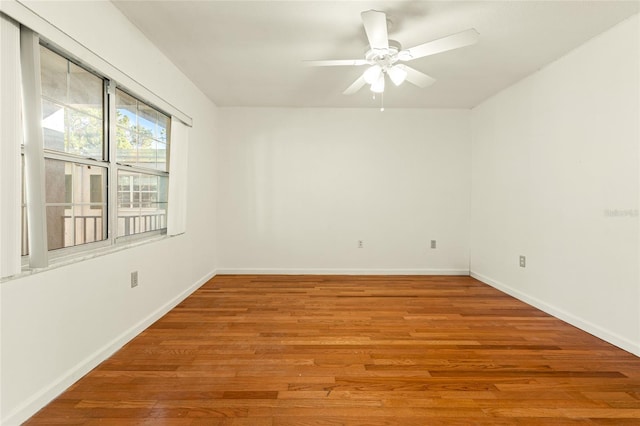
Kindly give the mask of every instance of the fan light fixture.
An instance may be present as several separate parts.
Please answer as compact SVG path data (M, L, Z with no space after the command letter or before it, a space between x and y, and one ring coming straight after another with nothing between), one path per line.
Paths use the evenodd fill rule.
M379 79L382 72L382 69L378 64L374 65L369 68L364 72L363 77L366 83L371 85Z
M365 82L371 86L370 90L375 93L383 93L385 86L385 75L386 73L394 84L394 85L399 86L406 80L408 73L402 65L398 65L389 67L382 67L376 64L367 69L362 76Z
M381 72L378 78L378 79L371 84L370 90L375 93L383 93L385 88L385 74Z
M406 80L408 73L402 65L391 66L387 71L387 75L388 74L392 82L397 86L399 86Z

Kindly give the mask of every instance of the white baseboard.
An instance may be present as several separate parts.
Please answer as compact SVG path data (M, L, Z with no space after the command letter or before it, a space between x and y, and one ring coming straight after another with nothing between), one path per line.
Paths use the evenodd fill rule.
M329 268L325 269L289 268L221 268L217 270L217 275L227 274L250 275L400 275L462 275L469 276L469 269L437 269L433 268L417 269L367 269Z
M149 315L79 363L78 365L69 370L52 383L34 395L0 420L0 424L7 426L19 425L25 421L58 396L74 383L85 375L121 348L127 343L168 312L218 273L214 270L201 278L188 288Z
M524 293L505 284L478 273L471 271L470 276L480 281L506 293L547 313L601 339L635 355L640 357L640 344L639 344L570 313L553 305L534 297Z

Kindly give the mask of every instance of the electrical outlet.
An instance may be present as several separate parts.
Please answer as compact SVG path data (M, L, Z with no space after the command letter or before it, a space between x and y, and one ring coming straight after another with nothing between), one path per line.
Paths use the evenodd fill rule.
M358 248L363 248L363 240L358 240Z
M519 266L523 268L527 267L526 266L526 257L521 255L520 257L519 255Z
M436 244L437 246L436 240L431 240L430 244L430 248L432 249L436 249Z
M133 288L138 286L138 271L133 271L135 272L131 272L131 280L130 285L131 283L131 288Z

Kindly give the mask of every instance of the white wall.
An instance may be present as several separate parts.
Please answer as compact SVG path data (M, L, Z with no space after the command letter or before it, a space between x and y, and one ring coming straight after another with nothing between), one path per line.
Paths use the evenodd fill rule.
M640 115L639 25L637 15L577 48L566 56L481 104L472 111L472 171L471 268L473 275L628 350L640 355L639 254L639 235L638 218ZM518 255L526 255L526 268L519 268ZM610 215L616 210L624 212L617 216Z
M186 234L63 267L2 283L0 287L1 308L1 424L18 424L147 325L155 318L210 277L215 272L215 206L216 178L213 165L215 158L216 107L108 2L46 2L28 4L43 17L163 98L193 117L194 125L190 133L188 186L192 189L189 194ZM139 270L139 286L132 290L129 285L129 273L134 270Z
M219 271L305 273L468 273L469 161L469 110L432 110L388 109L382 113L376 109L327 109L219 108L219 240L220 246ZM438 249L429 250L429 241L437 239ZM357 240L364 240L364 248L357 249Z

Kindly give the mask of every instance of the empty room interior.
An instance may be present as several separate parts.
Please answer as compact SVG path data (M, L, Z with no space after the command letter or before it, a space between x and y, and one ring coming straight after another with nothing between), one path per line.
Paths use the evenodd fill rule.
M332 425L516 424L639 424L640 416L640 1L52 1L0 0L0 420L1 424Z

